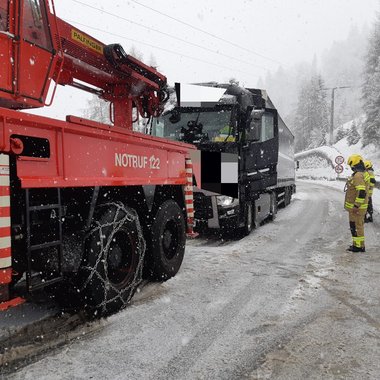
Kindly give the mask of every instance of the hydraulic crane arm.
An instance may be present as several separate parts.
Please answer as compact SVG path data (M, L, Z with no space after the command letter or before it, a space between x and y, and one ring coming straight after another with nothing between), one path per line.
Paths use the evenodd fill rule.
M64 76L69 77L72 81L77 79L100 88L106 91L112 85L123 85L128 86L139 83L145 88L149 90L159 90L166 86L166 78L153 68L146 65L135 58L126 54L120 44L105 45L97 40L57 17L58 31L56 38L60 38L60 43L64 56L64 63L63 68Z
M162 109L162 104L165 99L166 78L153 68L126 54L119 44L106 45L66 22L56 17L53 2L46 0L0 0L0 53L5 57L0 66L0 106L14 109L44 107L52 80L58 85L69 85L96 94L112 103L114 125L132 128L132 108L136 106L143 117L158 116Z

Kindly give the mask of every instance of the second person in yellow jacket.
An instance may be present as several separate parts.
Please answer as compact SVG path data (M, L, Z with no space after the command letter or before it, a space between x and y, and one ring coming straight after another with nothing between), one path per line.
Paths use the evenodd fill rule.
M372 197L374 189L376 183L375 176L372 163L370 160L365 160L364 163L366 170L367 175L365 179L368 184L369 188L369 195L367 212L365 218L365 222L373 222L373 210Z

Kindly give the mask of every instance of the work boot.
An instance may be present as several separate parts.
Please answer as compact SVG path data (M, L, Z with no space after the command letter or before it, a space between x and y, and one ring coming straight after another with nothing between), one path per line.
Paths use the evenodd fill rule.
M347 251L354 252L365 252L365 247L358 247L351 245L347 250Z

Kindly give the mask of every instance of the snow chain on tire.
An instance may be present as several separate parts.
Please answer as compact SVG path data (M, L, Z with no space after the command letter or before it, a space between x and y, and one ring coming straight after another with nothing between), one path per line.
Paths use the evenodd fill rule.
M96 255L96 265L84 265L81 267L82 277L82 285L79 292L84 292L89 285L90 281L96 276L101 283L103 288L104 295L102 303L95 305L91 305L91 309L96 309L102 316L108 313L107 306L116 301L121 303L121 308L125 307L129 302L142 279L142 274L146 245L137 212L134 210L126 207L120 202L113 202L104 204L98 206L98 209L116 209L112 222L101 224L98 220L94 221L94 226L86 236L86 240L94 236L98 235L98 241L99 251L92 254ZM107 257L111 243L115 235L123 226L126 221L134 223L136 227L138 240L137 253L139 257L137 267L132 280L129 285L122 289L117 289L110 281L108 277L108 270ZM107 235L103 232L104 228L112 227L112 231ZM109 299L108 295L111 289L116 295ZM97 270L99 266L103 266L103 271L104 276Z

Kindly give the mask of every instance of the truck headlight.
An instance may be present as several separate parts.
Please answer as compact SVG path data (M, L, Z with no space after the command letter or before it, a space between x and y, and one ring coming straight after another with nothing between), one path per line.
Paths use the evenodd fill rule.
M231 206L236 200L235 198L227 196L217 196L217 205L220 206L226 207L227 206Z

